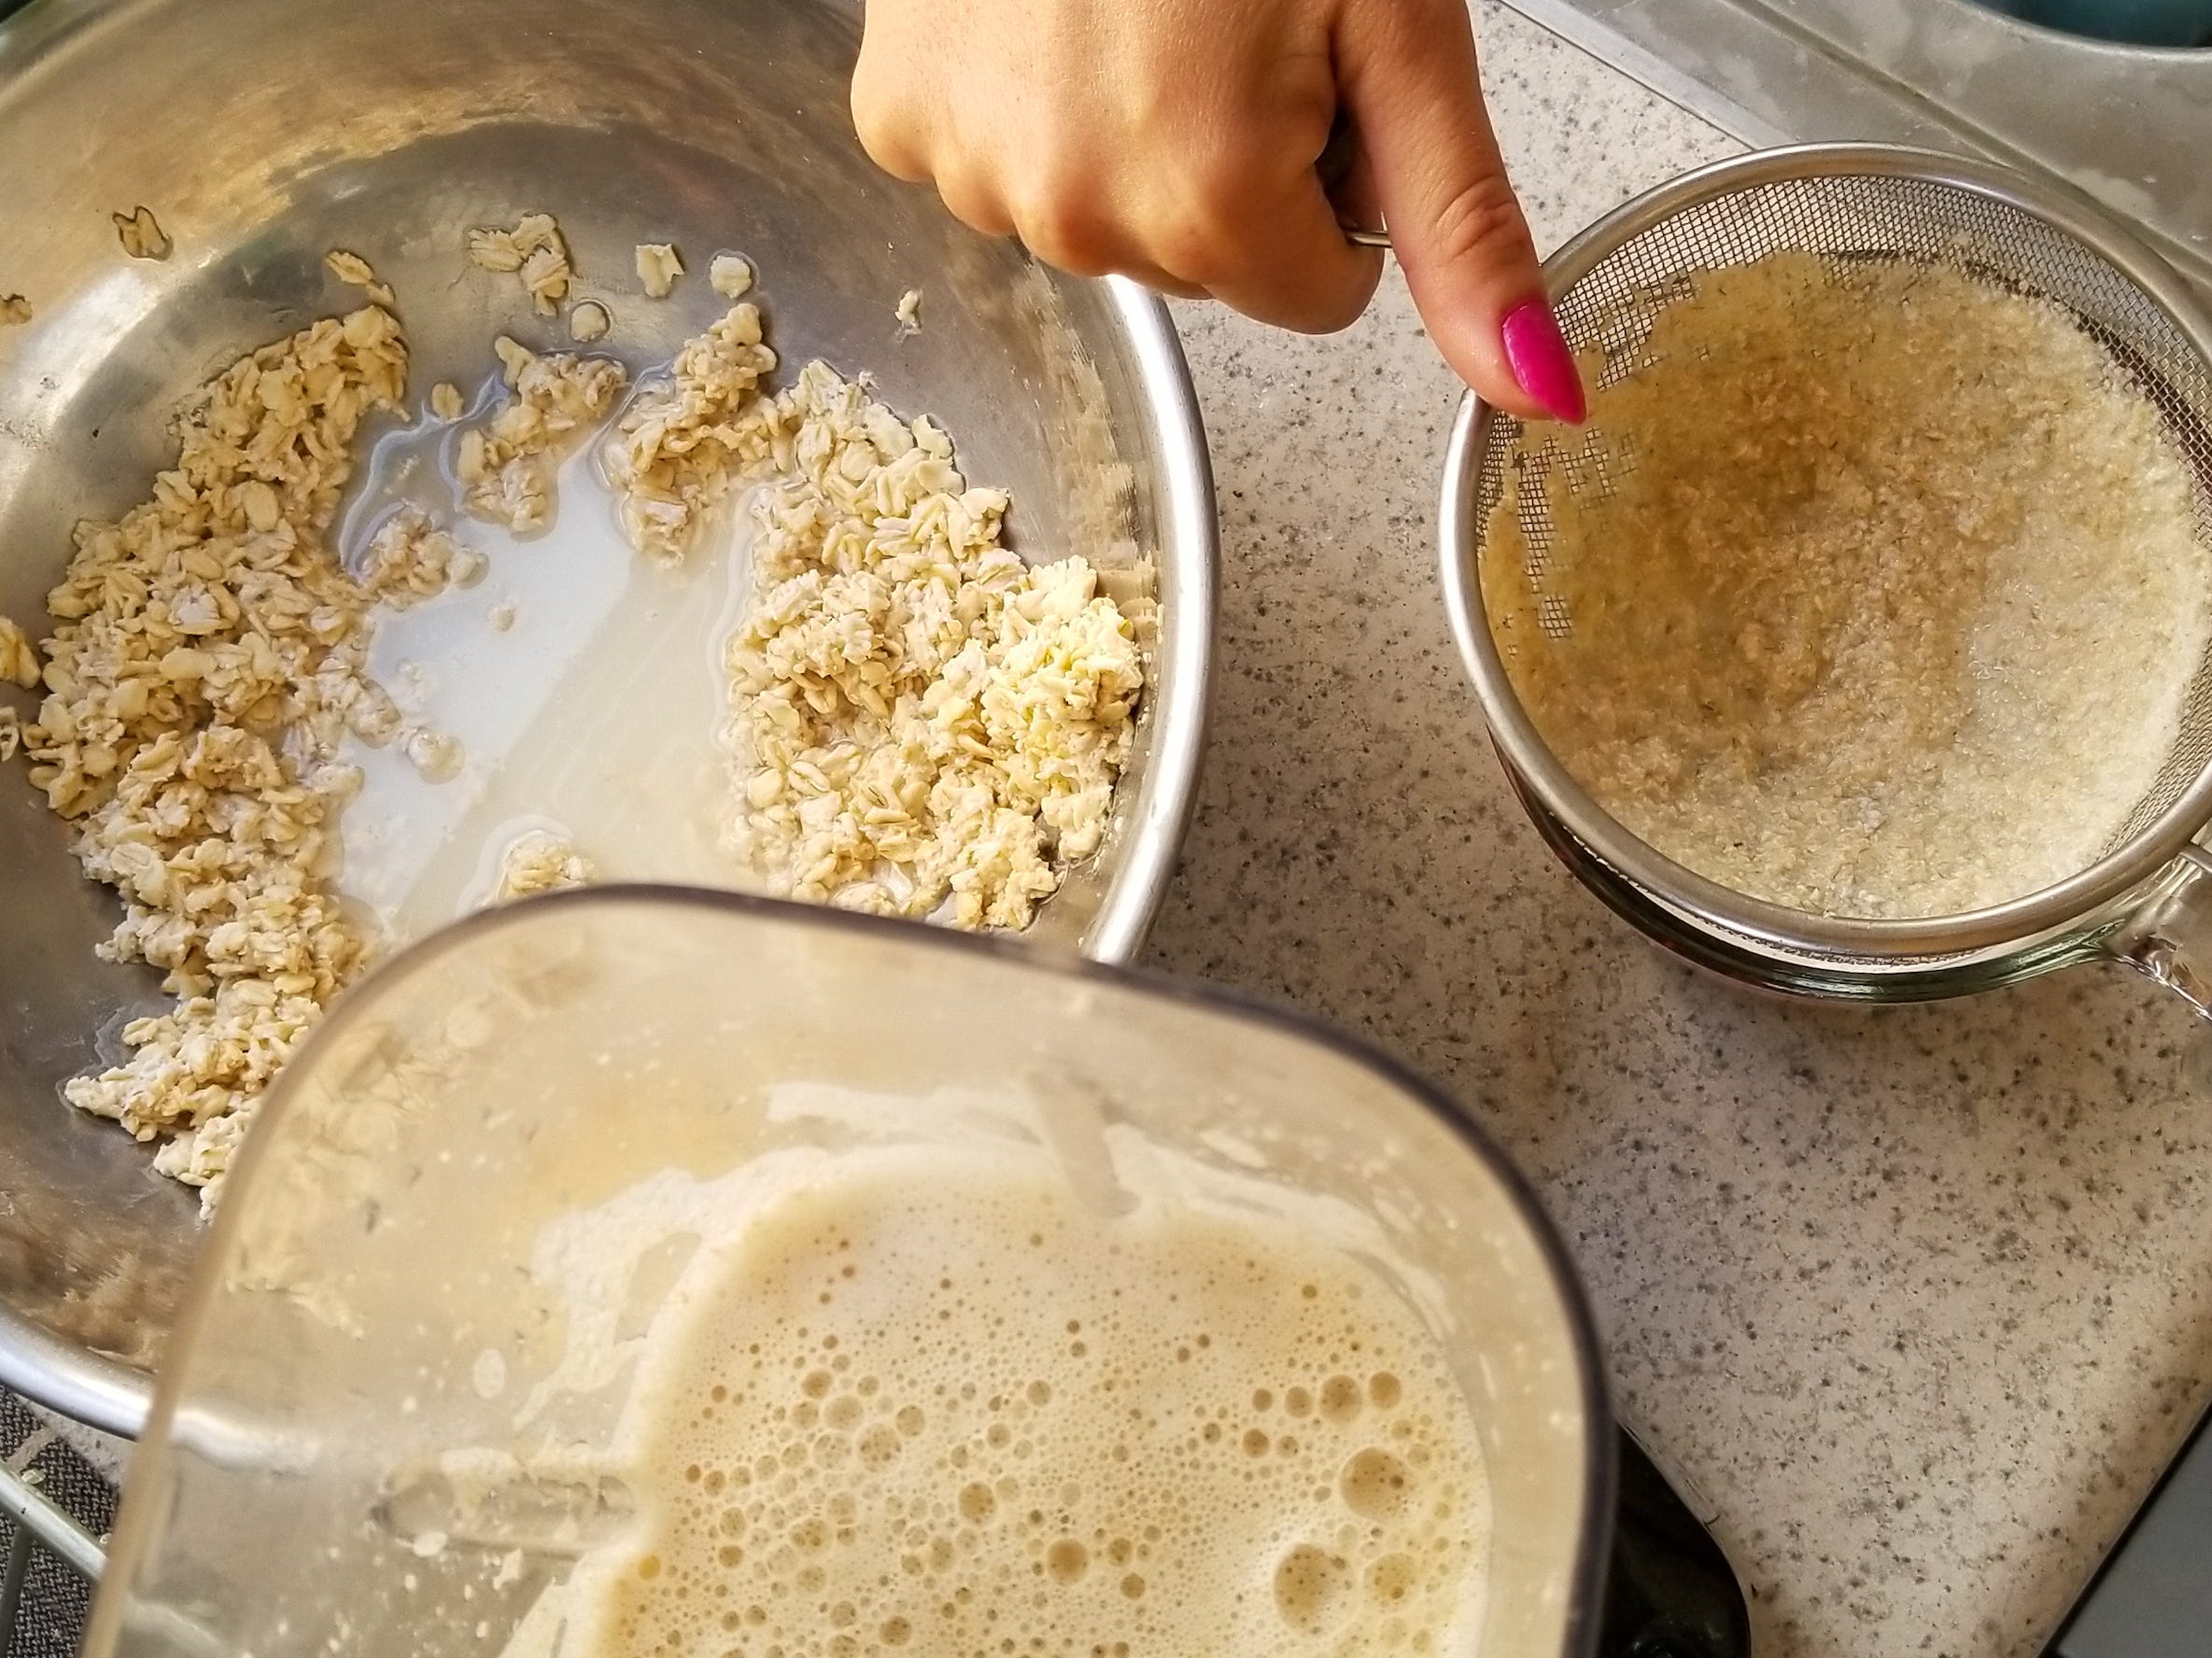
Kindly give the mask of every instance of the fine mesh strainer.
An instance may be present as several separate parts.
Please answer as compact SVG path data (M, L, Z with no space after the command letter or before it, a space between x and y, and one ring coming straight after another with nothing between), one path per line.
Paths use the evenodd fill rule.
M1543 603L1544 557L1554 542L1543 487L1520 488L1517 510L1539 622L1500 641L1484 607L1480 571L1485 530L1515 459L1528 482L1555 468L1568 491L1606 487L1602 470L1568 457L1577 450L1469 397L1456 425L1447 457L1440 521L1444 592L1456 637L1514 784L1545 836L1598 894L1665 944L1736 977L1791 991L1863 1000L1905 1000L1962 993L2097 955L2124 960L2176 987L2212 1018L2212 960L2192 970L2185 934L2198 927L2212 947L2212 858L2191 843L2212 819L2212 657L2198 664L2175 742L2151 787L2094 861L2059 883L2003 905L1926 920L1831 918L1766 903L1715 883L1662 855L1614 820L1570 776L1534 725L1509 681L1503 651L1541 650L1572 624L1562 606ZM1951 264L1982 279L2059 302L2157 406L2194 474L2196 531L2212 546L2212 321L2186 284L2156 254L2066 190L1990 163L1886 145L1817 145L1754 153L1688 174L1628 204L1571 241L1544 267L1561 329L1574 350L1603 349L1606 383L1632 372L1654 319L1699 273L1791 250L1854 263L1870 259Z

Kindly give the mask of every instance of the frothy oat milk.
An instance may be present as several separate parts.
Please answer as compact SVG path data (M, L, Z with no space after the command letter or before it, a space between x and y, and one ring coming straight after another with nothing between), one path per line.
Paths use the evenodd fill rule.
M824 1159L694 1262L654 1327L617 1452L641 1510L633 1533L584 1562L571 1587L569 1653L596 1658L681 1652L765 1658L1131 1658L1131 1654L1470 1653L1475 1647L1488 1553L1490 1505L1474 1423L1433 1339L1381 1275L1275 1216L1140 1198L1127 1213L1101 1215L1042 1164L977 1150L903 1148Z

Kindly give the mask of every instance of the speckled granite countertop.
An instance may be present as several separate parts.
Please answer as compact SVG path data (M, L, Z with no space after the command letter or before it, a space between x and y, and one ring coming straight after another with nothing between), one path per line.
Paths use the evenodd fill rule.
M1220 497L1226 573L1216 725L1194 832L1150 960L1294 1002L1386 1043L1460 1096L1536 1177L1580 1259L1608 1333L1622 1412L1696 1487L1752 1588L1761 1654L2033 1654L2212 1386L2212 1103L2186 1011L2118 970L2083 969L1972 1002L1868 1014L1759 1001L1663 958L1586 894L1546 853L1506 791L1448 638L1435 580L1433 490L1457 392L1394 278L1362 324L1326 342L1280 337L1208 307L1177 308L1210 433ZM1541 244L1549 247L1636 190L1736 148L1732 141L1509 11L1478 9L1493 110Z
M1620 1408L1682 1475L1750 1583L1761 1657L2033 1654L2212 1386L2212 1091L2192 1019L2145 982L2086 969L1972 1002L1871 1014L1756 1000L1664 959L1599 906L1543 850L1507 794L1447 636L1435 579L1433 490L1458 387L1430 348L1395 275L1363 323L1326 342L1279 336L1210 307L1176 308L1213 445L1226 564L1216 724L1200 808L1182 872L1156 931L1151 962L1294 1002L1387 1044L1458 1094L1534 1175L1579 1257L1608 1333ZM1492 106L1541 244L1551 246L1632 192L1737 148L1729 139L1509 11L1478 7Z

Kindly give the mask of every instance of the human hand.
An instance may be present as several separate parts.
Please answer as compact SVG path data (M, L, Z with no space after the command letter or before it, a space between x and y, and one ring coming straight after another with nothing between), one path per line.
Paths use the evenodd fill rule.
M1508 180L1482 99L1464 0L867 0L864 41L852 89L856 129L872 158L900 178L934 184L953 214L986 235L1018 235L1039 260L1083 276L1120 273L1173 295L1215 297L1261 320L1311 332L1339 330L1363 311L1380 277L1381 255L1347 242L1341 222L1385 220L1416 303L1446 361L1488 402L1519 415L1581 419L1584 391L1547 304L1529 229ZM1354 124L1361 152L1333 201L1315 168L1341 110Z

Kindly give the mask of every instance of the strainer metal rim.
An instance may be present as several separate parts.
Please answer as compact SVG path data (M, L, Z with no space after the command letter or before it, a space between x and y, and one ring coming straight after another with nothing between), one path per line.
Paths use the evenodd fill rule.
M1605 811L1556 758L1516 696L1488 626L1477 568L1481 533L1474 496L1495 412L1472 391L1464 398L1446 446L1438 526L1444 598L1454 639L1503 760L1582 845L1618 874L1712 926L1779 950L1911 962L2013 944L2076 924L2157 875L2212 819L2212 762L2157 817L2107 855L2065 880L2008 903L1946 916L1902 920L1825 917L1748 897L1667 858ZM1919 178L1985 197L2043 220L2105 258L2154 302L2207 363L2212 363L2212 318L2186 283L2157 253L2071 188L1987 161L1919 148L1870 143L1820 143L1754 151L1685 173L1624 204L1574 236L1543 263L1546 290L1556 300L1616 248L1683 210L1754 187L1811 176Z

